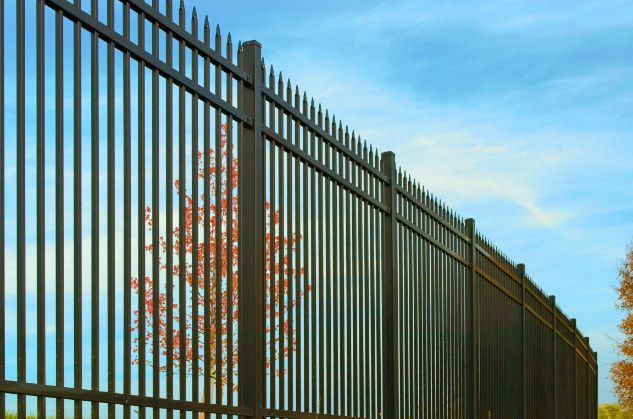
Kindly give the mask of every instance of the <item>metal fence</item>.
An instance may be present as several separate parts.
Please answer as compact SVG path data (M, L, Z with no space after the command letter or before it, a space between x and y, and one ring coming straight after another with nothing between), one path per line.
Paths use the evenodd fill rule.
M193 14L187 20L184 6L138 0L21 0L0 2L0 273L0 413L67 416L152 417L180 415L303 418L369 417L484 418L591 418L597 413L597 355L572 321L526 276L524 266L512 263L476 231L473 219L463 220L398 169L393 152L378 153L326 111L265 67L256 41L235 45Z

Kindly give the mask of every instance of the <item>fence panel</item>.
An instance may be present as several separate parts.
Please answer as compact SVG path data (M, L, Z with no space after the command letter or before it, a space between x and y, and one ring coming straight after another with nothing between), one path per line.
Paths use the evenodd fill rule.
M98 417L219 416L301 418L403 418L594 417L597 409L597 355L575 326L531 279L476 231L474 220L464 220L397 168L395 154L376 150L279 74L265 67L257 41L235 44L180 3L136 0L21 0L0 2L0 298L0 413Z

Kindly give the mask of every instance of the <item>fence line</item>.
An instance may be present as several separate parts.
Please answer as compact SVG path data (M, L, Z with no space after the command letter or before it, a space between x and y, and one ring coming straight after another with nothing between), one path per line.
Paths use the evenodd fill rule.
M256 40L235 45L205 18L201 28L194 8L189 20L183 3L134 0L18 0L11 6L0 1L0 219L0 415L15 410L21 419L35 410L38 416L147 417L185 415L299 418L589 418L597 415L597 355L575 325L526 273L525 264L515 264L478 232L474 219L462 219L398 167L394 152L379 152L262 61L262 46Z

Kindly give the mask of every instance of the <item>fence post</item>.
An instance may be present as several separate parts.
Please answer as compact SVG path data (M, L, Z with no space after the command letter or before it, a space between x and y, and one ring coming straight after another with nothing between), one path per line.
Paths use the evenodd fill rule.
M241 67L251 76L251 86L239 85L239 107L249 118L250 126L240 123L238 170L239 193L238 197L239 243L238 269L239 275L239 302L240 306L238 344L239 367L238 372L239 392L238 397L240 405L254 409L254 418L258 419L263 417L264 399L265 390L264 385L264 295L265 233L264 194L265 188L264 177L264 142L262 136L263 111L261 90L262 78L261 45L256 41L248 41L243 44Z
M586 394L585 396L587 401L586 406L587 411L586 413L587 417L590 417L591 409L590 400L591 402L590 375L591 371L590 366L591 358L590 341L589 337L585 337L585 341L587 348L587 355L585 365L586 374L585 381L585 390Z
M553 396L553 418L557 419L557 324L556 309L556 298L553 294L549 298L552 305L552 313L553 311L552 320L553 342L553 369L552 374Z
M465 221L471 245L469 257L470 263L470 276L466 282L466 317L467 321L466 334L466 349L467 353L466 364L466 368L467 390L470 386L470 391L467 391L467 404L468 418L475 419L479 417L479 386L480 382L479 347L479 320L478 297L478 284L476 270L477 265L476 258L476 228L474 219L470 218Z
M396 215L397 211L396 200L397 196L396 187L396 174L395 153L388 151L381 154L381 170L387 177L388 181L383 184L382 201L389 208L390 212L385 214L382 230L383 259L382 268L382 320L383 342L383 387L384 391L383 404L383 418L389 419L398 417L398 410L395 405L399 399L398 360L396 345L398 333L396 312L397 306L395 287L397 279L397 244L396 240L397 226Z
M591 417L597 416L598 396L598 353L594 351L593 354L594 354L595 364L595 373L592 380L593 386L594 397L593 402Z
M576 318L570 320L573 328L574 336L573 335L574 342L573 340L574 355L573 353L574 359L574 369L573 373L574 389L574 398L573 396L574 404L574 418L578 418L578 413L577 392L578 394L577 386L578 382L577 371L577 335Z
M520 281L521 281L521 330L522 370L521 374L522 380L522 417L527 419L527 351L526 344L527 346L526 331L526 308L525 265L521 263L517 265L517 269Z

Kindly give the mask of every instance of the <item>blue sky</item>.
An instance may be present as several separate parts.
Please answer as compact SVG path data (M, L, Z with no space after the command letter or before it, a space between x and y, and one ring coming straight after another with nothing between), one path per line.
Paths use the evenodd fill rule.
M222 3L188 0L187 11L196 6L200 16L208 14L213 25L218 23L237 40L256 39L262 43L265 59L373 145L396 153L396 162L463 216L476 218L478 229L516 262L526 263L528 273L548 293L557 295L557 302L570 317L576 317L581 331L589 337L600 358L600 402L614 401L607 370L616 357L613 347L619 336L616 326L623 314L615 309L617 269L628 242L633 241L633 53L633 3L622 1L589 2L501 1L432 4L412 1L333 1L307 2L273 1L266 4L237 0ZM14 127L7 121L7 180L14 176ZM53 141L54 115L47 113L47 167L53 168ZM33 172L34 127L27 123L27 172ZM47 77L47 110L53 109L54 85ZM33 84L27 90L27 119L33 116ZM47 179L47 202L54 202L54 179ZM7 92L7 115L15 112L12 93ZM32 25L33 2L27 2L27 26ZM7 87L13 82L12 63L7 63ZM26 200L34 199L34 188L29 178ZM52 295L47 306L49 323L53 326ZM33 49L27 50L27 68L33 68ZM52 37L47 39L47 61L52 59ZM47 225L54 225L53 207L47 211ZM46 248L47 261L53 261L54 247ZM35 218L35 208L29 205L27 219ZM67 191L72 192L72 177L66 176ZM16 215L7 210L8 227ZM7 184L7 195L14 196L14 186ZM46 235L52 241L55 228L48 228ZM46 343L51 355L54 351L53 340ZM52 275L55 266L47 264L47 275ZM32 235L26 238L29 246L34 246ZM68 111L66 126L73 125ZM85 197L84 208L89 208L89 197ZM87 138L90 126L83 126ZM6 54L14 54L10 44ZM120 101L120 81L116 93ZM105 167L105 148L101 164Z
M224 4L188 1L238 39L261 41L266 62L280 71L381 150L394 150L398 163L464 216L475 217L480 230L517 262L525 263L530 274L549 294L556 294L558 303L570 317L574 317L599 354L599 401L615 401L607 372L616 355L613 347L621 314L615 307L618 265L633 234L633 84L633 3L626 1L505 1L473 2L368 1L270 2L265 4L236 0Z

